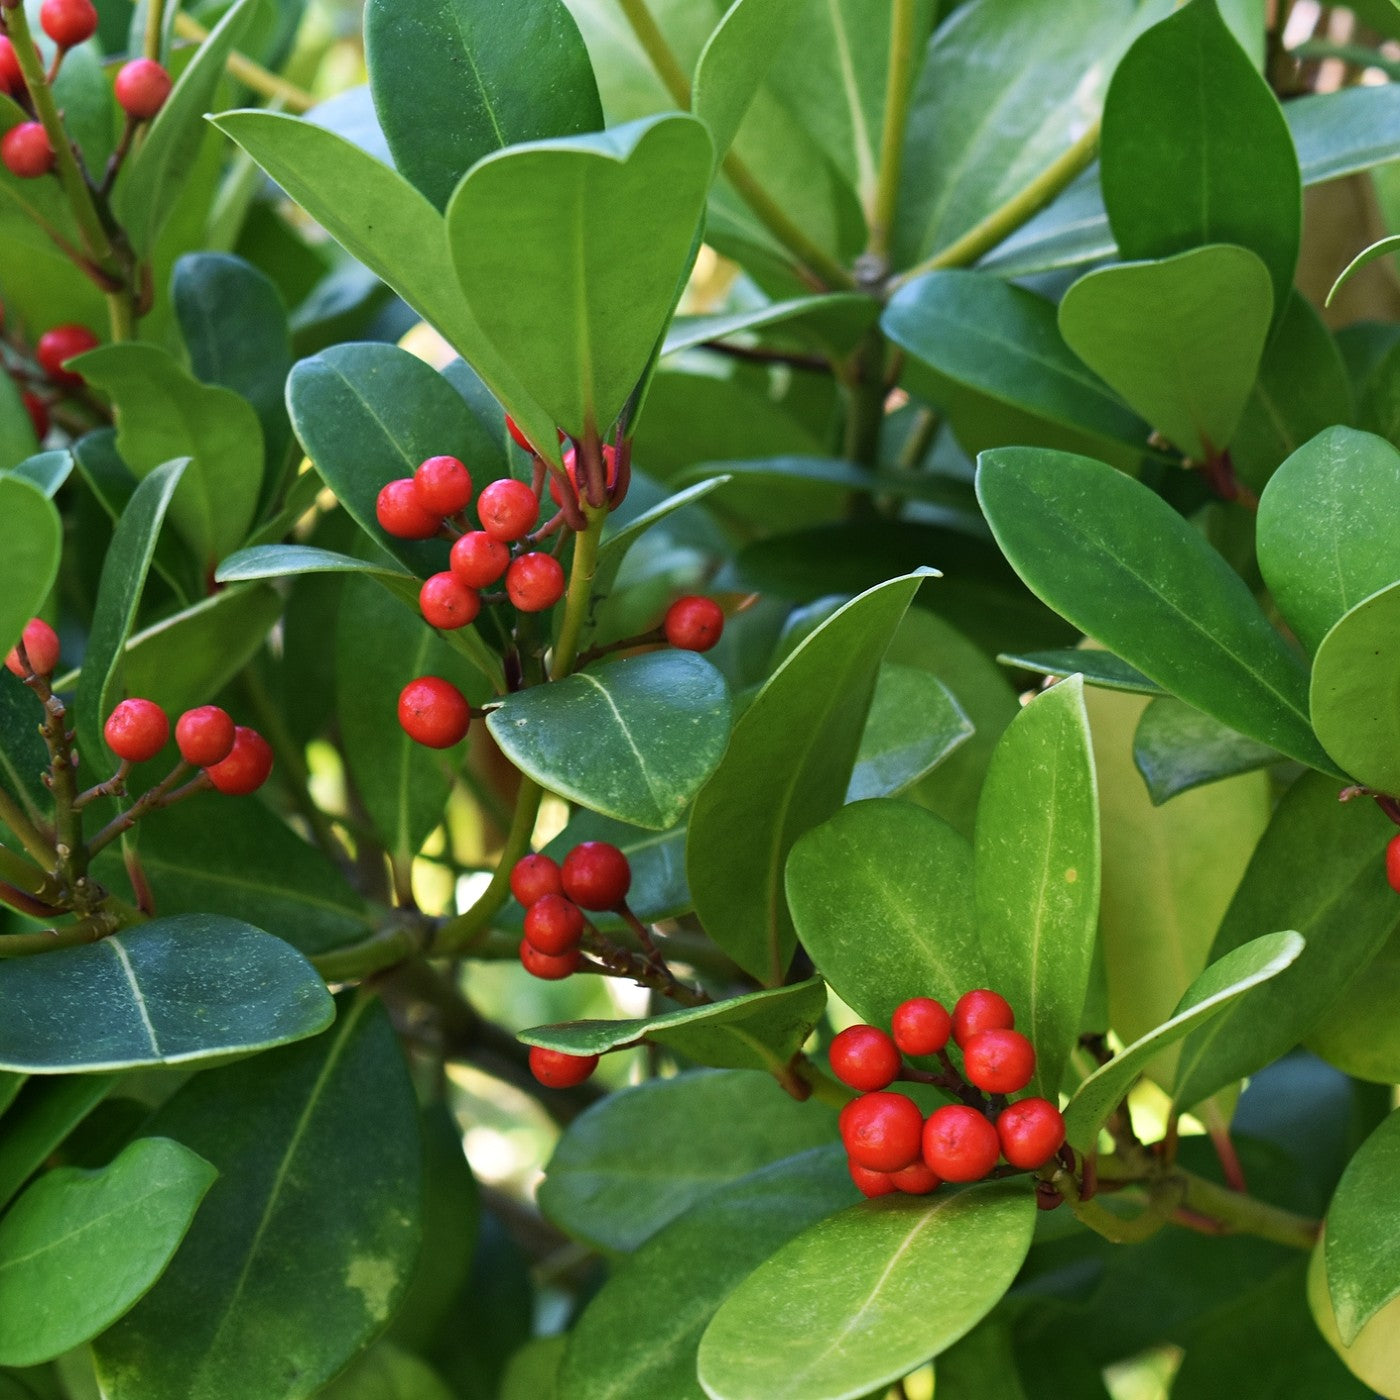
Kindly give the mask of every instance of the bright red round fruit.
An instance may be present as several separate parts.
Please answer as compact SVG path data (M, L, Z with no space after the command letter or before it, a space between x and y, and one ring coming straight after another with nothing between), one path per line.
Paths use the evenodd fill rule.
M379 492L376 503L376 516L381 528L394 537L412 540L423 540L433 538L439 533L442 523L441 517L425 510L419 500L412 477L389 482Z
M962 995L955 1005L952 1016L952 1036L959 1048L965 1048L969 1038L980 1031L991 1029L1011 1029L1014 1025L1014 1014L1008 1002L997 993L986 989L976 989Z
M53 383L75 388L84 382L80 374L64 368L66 361L97 347L100 341L85 325L67 324L52 328L40 337L36 346L36 358Z
M193 766L207 767L220 763L232 752L236 737L235 725L230 716L218 706L208 705L186 711L178 719L175 728L176 743L182 758Z
M451 630L468 625L479 615L481 605L479 594L464 583L453 572L442 572L431 576L421 586L419 600L422 616L433 627L445 630Z
M1388 882L1395 891L1400 894L1400 835L1395 835L1388 844L1386 851L1386 870Z
M161 110L172 89L172 78L162 65L150 59L139 58L122 65L114 81L114 93L119 104L127 114L138 120L149 120Z
M624 902L631 883L631 869L627 858L620 849L608 842L588 841L575 846L566 856L561 869L561 877L564 893L583 909L602 911L615 909Z
M976 1033L968 1038L964 1047L964 1073L969 1082L986 1093L1001 1095L1016 1093L1027 1086L1034 1074L1036 1059L1032 1044L1024 1035L1012 1029L988 1029Z
M938 1175L921 1160L893 1174L891 1178L898 1190L904 1194L917 1195L929 1194L938 1189L942 1182Z
M505 421L508 432L513 441L523 450L532 455L537 455L533 446L514 420L510 415L506 415Z
M533 853L519 859L511 870L510 887L513 895L520 904L528 908L546 895L562 895L563 891L559 866L553 859L541 853Z
M833 1073L846 1085L864 1092L884 1089L896 1078L901 1067L901 1058L893 1040L877 1027L860 1024L845 1029L833 1039L829 1053Z
M465 465L454 457L445 455L428 458L417 468L413 478L418 499L425 510L441 517L454 515L463 510L471 500L473 489L471 477Z
M257 790L267 780L273 765L273 753L270 745L257 731L249 727L237 726L234 744L228 756L219 763L208 766L204 770L218 791L227 795L247 795Z
M563 453L562 461L576 501L580 498L580 492L576 449L571 447ZM606 489L610 492L616 486L617 478L616 451L612 445L603 445L602 452L605 474ZM549 479L549 489L552 500L560 507L564 504L562 486L556 473L551 472Z
M23 405L30 418L36 438L42 443L47 436L50 429L50 417L47 405L38 395L26 390L21 395Z
M41 619L33 618L25 626L22 633L22 639L28 661L33 673L42 676L50 675L57 665L60 654L59 638L53 628ZM6 655L5 666L15 675L23 679L30 672L21 661L18 645Z
M493 539L509 543L521 539L533 529L539 513L539 500L526 483L508 477L491 483L482 490L477 501L477 510L484 532Z
M1021 1100L1009 1106L997 1118L996 1127L1002 1154L1011 1165L1024 1169L1035 1170L1046 1164L1058 1151L1065 1141L1066 1127L1059 1109L1043 1098L1033 1097Z
M539 951L527 939L522 939L519 948L519 954L522 965L534 976L543 980L562 980L577 970L581 961L581 953L577 948L561 956L550 955Z
M40 23L46 34L60 47L67 48L84 42L96 32L99 22L97 10L90 0L44 0L40 10Z
M678 600L669 607L663 622L663 631L668 642L675 648L696 652L707 651L717 644L722 634L725 620L723 611L713 599L697 596L688 596Z
M998 1132L991 1122L974 1108L964 1105L947 1105L934 1111L923 1128L923 1160L944 1181L967 1182L981 1180L996 1165L1000 1151Z
M470 725L470 708L466 699L458 688L447 680L434 676L424 676L409 682L401 692L398 703L398 718L403 729L417 742L431 748L442 749L450 747L464 738Z
M587 1080L596 1068L600 1058L596 1055L579 1056L532 1045L529 1052L530 1069L536 1080L547 1087L561 1089L575 1086Z
M0 160L12 174L20 178L39 178L52 170L55 163L55 153L42 123L31 121L15 125L0 138Z
M561 956L577 948L584 932L585 920L578 906L562 895L546 894L529 906L524 921L525 939L538 951L554 956Z
M878 1091L864 1095L843 1109L839 1122L844 1145L850 1158L860 1165L875 1171L896 1172L914 1163L919 1157L923 1118L916 1104L905 1095L887 1091Z
M156 756L169 739L170 725L164 710L154 702L139 697L121 701L113 710L104 725L104 737L108 746L120 759L132 763L144 762Z
M507 544L493 538L484 531L472 531L464 534L455 541L450 552L450 569L468 587L482 589L496 583L506 571L511 561Z
M542 552L532 552L520 556L511 563L506 574L506 592L512 604L520 611L530 613L541 612L553 607L563 597L566 587L566 580L563 568L553 556Z
M894 1043L902 1053L910 1055L933 1055L944 1049L952 1031L952 1018L942 1004L934 998L916 997L905 1001L896 1008L892 1018L892 1031Z
M851 1159L847 1163L849 1173L853 1182L862 1195L869 1200L893 1193L898 1189L893 1174L874 1171L864 1167Z
M0 36L0 92L10 96L16 96L25 91L26 86L20 64L12 42L8 37Z

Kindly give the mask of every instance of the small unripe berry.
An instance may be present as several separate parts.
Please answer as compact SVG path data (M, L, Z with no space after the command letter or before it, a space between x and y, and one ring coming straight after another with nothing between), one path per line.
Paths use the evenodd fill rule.
M473 531L464 534L454 542L450 554L450 570L467 586L476 589L486 588L498 581L506 571L511 561L509 548L504 542L494 539L484 531Z
M1035 1170L1046 1164L1065 1142L1066 1126L1060 1111L1044 1098L1033 1097L1021 1100L1009 1106L997 1118L996 1127L1002 1153L1011 1165L1024 1169Z
M875 1026L860 1024L849 1027L834 1038L828 1053L833 1073L846 1085L864 1092L885 1089L897 1076L901 1066L899 1053L890 1037Z
M539 951L554 956L561 956L578 947L584 930L584 916L576 904L561 895L547 894L532 904L527 911L524 922L525 939Z
M538 951L527 939L522 939L519 948L519 954L522 965L534 976L543 980L562 980L576 971L581 961L581 953L577 948L558 957Z
M584 909L602 911L615 909L623 903L631 884L631 869L627 858L620 849L608 842L591 841L578 844L567 855L560 870L564 894Z
M546 895L563 895L559 866L553 859L541 853L533 853L523 857L515 863L510 879L511 891L516 900L527 909Z
M547 1087L562 1089L575 1086L587 1080L596 1068L599 1061L598 1055L579 1056L532 1045L529 1052L530 1069L536 1080Z
M168 718L160 706L146 699L132 698L120 702L110 714L104 727L104 737L108 746L120 759L132 763L144 762L156 756L168 741L170 730Z
M1004 1095L1018 1092L1027 1086L1034 1074L1036 1059L1031 1042L1018 1031L1006 1029L987 1029L968 1037L964 1049L964 1069L967 1080L985 1093Z
M896 1172L918 1160L923 1117L917 1106L908 1096L887 1091L878 1091L864 1095L843 1109L839 1122L844 1145L850 1158L860 1165L876 1171Z
M237 726L234 744L228 756L219 763L206 767L205 771L217 790L226 795L247 795L257 790L267 780L273 765L273 753L270 745L257 731L249 727Z
M539 513L539 502L531 488L523 482L508 477L491 483L484 488L478 497L477 510L484 532L494 539L508 543L521 539L533 529Z
M47 436L51 426L48 408L44 401L31 391L25 390L21 395L23 404L30 418L36 438L42 443Z
M220 763L232 752L236 737L236 730L232 718L222 709L212 704L185 711L178 719L175 728L176 743L182 758L196 767L207 767Z
M718 604L708 597L688 596L678 600L669 607L663 622L663 631L668 642L675 648L702 653L712 648L720 639L724 625L724 613Z
M963 1049L972 1035L986 1029L1011 1029L1014 1025L1014 1014L1008 1002L997 993L986 989L975 989L962 995L955 1005L952 1017L952 1036L958 1046Z
M412 540L423 540L435 537L441 529L442 518L425 510L419 501L412 478L404 478L389 482L379 492L376 503L376 516L381 528L394 537Z
M1400 894L1400 833L1389 840L1386 851L1386 870L1388 882L1396 892Z
M451 747L465 737L470 724L470 708L465 697L450 681L434 676L424 676L411 681L401 692L398 703L398 717L401 725L411 738L427 747L439 749Z
M996 1164L1000 1151L998 1133L992 1123L974 1108L964 1105L947 1105L934 1111L923 1128L923 1157L926 1164L945 1181L966 1182L981 1180Z
M952 1017L939 1001L928 997L917 997L905 1001L893 1012L892 1029L894 1043L902 1053L910 1055L933 1055L944 1049L951 1033Z
M425 460L416 470L413 479L418 500L425 510L440 517L452 516L462 511L471 500L473 487L469 472L461 461L451 456L435 456Z
M853 1160L848 1160L847 1164L849 1173L853 1182L862 1195L869 1199L877 1198L895 1192L898 1188L893 1174L874 1171L862 1166Z
M34 674L42 676L50 675L58 663L60 652L59 638L51 626L40 618L33 618L25 626L22 633L22 640L29 664ZM23 678L30 673L21 660L18 645L6 655L5 665L14 675Z
M12 174L19 178L39 178L53 169L56 156L44 127L39 122L27 121L14 126L0 138L0 160Z
M8 37L0 36L0 93L14 97L25 91L26 86L13 43Z
M921 1160L891 1175L897 1189L905 1194L916 1195L929 1194L938 1189L942 1182L938 1175Z
M90 0L44 0L40 10L40 23L46 34L60 47L67 48L84 42L96 32L99 21L97 12Z
M138 120L149 120L161 110L172 89L172 80L166 69L159 63L147 58L139 58L122 65L114 81L114 93L119 104L126 113Z
M562 597L566 588L566 579L562 566L553 556L542 552L532 552L520 556L511 563L506 574L506 592L512 604L520 611L530 613L541 612L553 607Z
M96 348L101 342L87 327L76 324L66 324L52 328L40 337L36 346L36 358L50 379L56 384L68 387L78 387L84 382L81 375L64 367L66 361Z
M479 615L481 605L479 594L450 572L443 572L431 576L422 584L419 596L420 610L425 620L436 629L451 630L468 625Z

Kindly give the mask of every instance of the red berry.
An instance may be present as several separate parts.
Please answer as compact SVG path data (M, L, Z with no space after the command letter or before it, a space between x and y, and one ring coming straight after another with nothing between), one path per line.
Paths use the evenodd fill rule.
M511 563L506 574L506 592L512 604L521 611L530 613L541 612L553 607L563 596L566 586L564 570L554 556L541 552L532 552L520 556Z
M466 586L477 589L486 588L500 579L510 564L510 551L506 544L493 538L484 531L473 531L464 534L454 542L450 554L450 569Z
M8 37L0 36L0 92L10 96L15 96L25 91L26 86L13 43Z
M380 525L388 534L401 539L420 540L433 538L440 532L442 522L441 517L426 511L420 503L412 477L391 481L379 491L376 503L376 516Z
M104 737L109 748L121 759L131 763L144 762L156 756L168 741L170 730L168 718L160 706L146 699L132 698L120 702L110 714L104 727Z
M540 853L532 853L515 862L510 879L510 887L513 895L520 904L528 908L546 895L562 895L563 891L558 864L552 858Z
M561 956L578 947L584 930L585 923L584 916L576 904L561 895L547 894L530 905L526 913L524 927L525 938L537 950L553 956Z
M921 1160L893 1174L891 1178L898 1190L905 1194L916 1195L930 1194L938 1188L942 1183L938 1175Z
M564 467L573 490L574 499L578 501L580 492L576 449L571 447L565 451L562 458ZM602 450L607 491L612 491L617 481L616 451L612 445L603 445ZM562 506L564 502L561 486L557 474L551 472L549 479L550 496L556 505Z
M417 469L413 478L419 504L427 511L441 517L454 515L463 510L471 500L473 487L469 472L461 461L451 456L436 456L426 459Z
M860 1165L876 1171L896 1172L918 1160L923 1117L917 1106L907 1096L887 1091L878 1091L864 1095L844 1108L839 1121L842 1138L849 1156Z
M870 1091L885 1089L897 1076L901 1065L899 1053L890 1037L875 1026L860 1024L849 1027L834 1038L829 1053L832 1070L842 1082L857 1090Z
M668 609L663 622L663 630L667 641L675 648L702 653L712 648L720 639L724 625L724 614L719 605L710 598L689 595L678 600Z
M892 1030L894 1043L902 1053L910 1055L927 1055L936 1054L945 1048L951 1032L952 1018L940 1002L933 998L920 997L907 1000L897 1007L892 1017Z
M14 126L0 138L0 159L10 172L20 178L38 178L52 170L55 162L55 153L44 128L40 122L28 121Z
M261 787L269 775L273 765L273 753L270 745L255 729L239 725L235 731L234 745L228 756L219 763L207 766L204 770L218 791L227 795L247 795Z
M401 692L398 703L398 718L403 729L417 742L431 748L441 749L450 747L465 738L470 722L470 709L466 699L452 682L433 676L424 676L411 681Z
M1400 894L1400 835L1395 835L1388 844L1386 851L1386 870L1388 882L1396 892Z
M948 1105L935 1110L923 1128L923 1157L926 1164L945 1181L966 1182L981 1180L996 1164L1001 1149L996 1128L977 1109L964 1105Z
M539 501L527 484L509 477L488 484L481 492L477 502L477 510L484 532L493 539L509 543L523 538L535 525L539 511Z
M40 10L40 22L46 34L60 47L67 48L84 42L94 34L98 27L98 14L91 0L44 0Z
M451 572L441 572L428 578L421 587L419 597L420 609L425 620L433 627L445 630L460 628L473 622L480 611L480 597L476 590L469 587Z
M42 443L47 436L50 428L50 418L48 408L44 401L31 391L23 391L21 396L23 404L30 418L36 438Z
M35 674L43 676L51 675L58 662L60 653L59 638L51 626L40 618L34 618L27 623L22 632L22 639L29 664ZM6 655L5 665L14 675L24 678L29 672L21 661L18 645Z
M1018 1031L1005 1029L987 1029L968 1037L964 1049L964 1067L966 1078L976 1087L990 1094L1011 1094L1026 1088L1034 1074L1036 1059L1034 1050L1029 1040Z
M519 949L520 962L532 975L543 980L562 980L576 971L581 961L580 951L576 948L565 954L558 956L550 955L539 951L528 940L522 939Z
M532 1045L529 1052L529 1062L532 1074L539 1082L547 1087L563 1089L575 1086L587 1080L596 1068L600 1058L596 1055L579 1056Z
M997 993L983 988L966 992L955 1005L952 1017L952 1036L959 1048L965 1048L970 1036L986 1029L1008 1029L1014 1026L1014 1014L1008 1002Z
M155 116L163 106L172 88L172 78L163 66L151 59L139 58L123 64L114 81L114 90L117 101L124 111L138 120L147 120Z
M560 870L564 893L582 908L597 911L613 910L623 903L631 884L631 869L627 858L620 849L608 842L588 841L575 846L567 855Z
M893 1174L874 1171L862 1166L853 1160L848 1160L848 1170L852 1180L862 1195L869 1199L877 1198L895 1192L898 1188Z
M510 415L506 415L505 421L508 432L514 442L523 450L532 455L537 455L533 446Z
M236 737L236 729L230 716L222 709L212 704L185 711L178 719L175 728L176 743L182 758L193 766L206 767L220 763L232 752Z
M66 324L52 328L40 337L36 346L36 358L51 380L56 384L71 387L79 386L84 382L80 374L64 368L65 361L98 347L100 341L87 327L75 324Z
M1043 1098L1034 1097L1021 1100L1009 1106L997 1118L996 1127L1002 1153L1011 1165L1033 1171L1044 1165L1056 1154L1065 1141L1066 1129L1064 1119L1056 1107Z

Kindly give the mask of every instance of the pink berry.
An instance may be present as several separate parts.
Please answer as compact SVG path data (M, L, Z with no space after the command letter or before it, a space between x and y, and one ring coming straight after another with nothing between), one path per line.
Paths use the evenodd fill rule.
M933 1111L923 1129L923 1157L926 1164L944 1181L969 1182L983 1179L996 1164L1000 1151L998 1133L990 1121L974 1108L964 1105L948 1105Z
M1002 1153L1011 1165L1028 1170L1035 1170L1046 1164L1065 1142L1066 1126L1059 1109L1043 1098L1033 1097L1020 1100L1002 1111L997 1119L996 1126Z
M563 895L559 866L552 858L541 853L533 853L523 857L515 863L510 879L511 891L516 900L528 909L546 895Z
M0 36L0 93L11 96L17 96L27 90L23 75L13 43L8 37Z
M952 1037L959 1048L964 1048L972 1034L989 1029L1011 1029L1014 1025L1014 1014L1008 1002L996 992L985 989L976 989L966 993L957 1000L952 1015Z
M36 675L47 676L52 673L58 662L60 654L59 638L51 626L40 618L33 618L23 629L22 640L29 665ZM6 655L5 665L14 675L24 678L29 672L21 661L18 645Z
M221 762L232 753L236 737L236 729L231 717L222 709L212 704L185 711L178 719L175 728L176 743L183 759L194 766L206 768Z
M536 1046L529 1050L529 1062L532 1074L544 1086L554 1088L569 1088L581 1083L590 1077L599 1062L599 1055L580 1056Z
M579 946L585 927L584 916L577 905L560 895L546 894L529 906L524 921L525 939L538 951L554 956L566 955Z
M965 1073L969 1082L986 1093L1002 1095L1015 1093L1025 1088L1033 1076L1036 1062L1034 1049L1027 1037L1012 1029L993 1028L978 1032L968 1038L963 1048Z
M0 160L13 175L23 179L39 178L52 170L55 163L55 152L41 123L32 120L15 125L0 138Z
M576 971L581 962L581 954L578 948L559 956L550 955L537 950L527 939L522 939L518 949L522 965L534 976L543 980L562 980Z
M127 114L138 120L149 120L161 110L172 89L172 78L162 65L150 59L139 58L122 65L114 81L114 92L118 103Z

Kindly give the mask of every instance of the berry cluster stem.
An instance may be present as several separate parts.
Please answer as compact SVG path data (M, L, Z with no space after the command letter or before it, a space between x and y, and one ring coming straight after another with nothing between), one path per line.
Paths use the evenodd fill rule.
M586 529L575 536L573 556L563 618L557 643L554 648L550 671L551 680L559 680L571 673L578 655L579 646L592 602L592 586L596 574L600 540L608 509L606 503L595 508L584 499L582 506L587 523Z
M45 869L52 869L56 863L56 854L51 837L45 834L19 801L11 798L4 788L0 785L0 824L8 828L19 841L31 858Z

